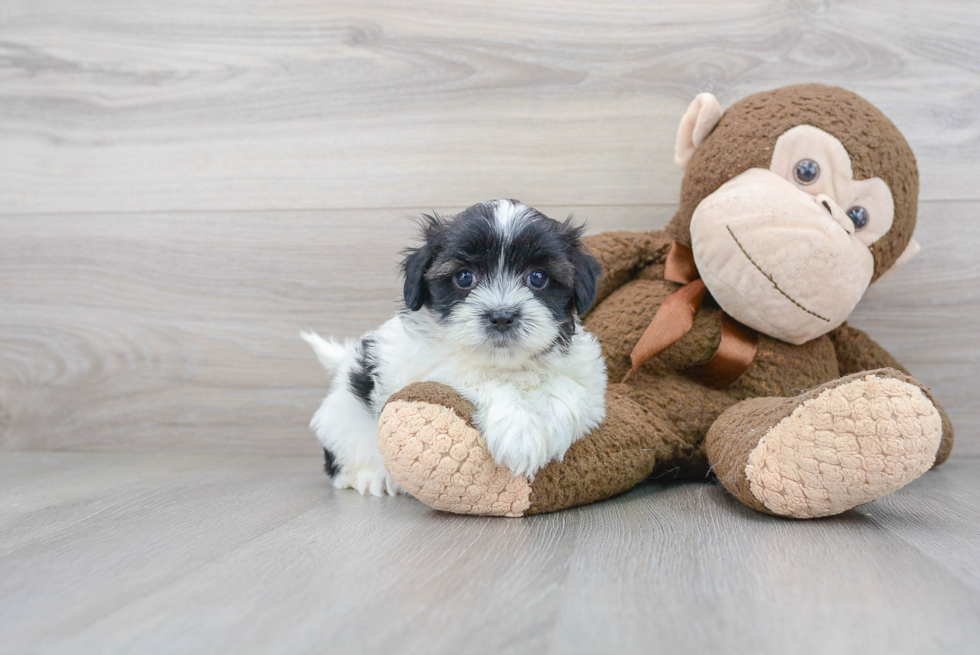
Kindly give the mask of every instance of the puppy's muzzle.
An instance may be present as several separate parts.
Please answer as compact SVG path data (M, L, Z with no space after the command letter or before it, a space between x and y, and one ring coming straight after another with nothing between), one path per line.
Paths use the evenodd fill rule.
M518 313L512 310L495 310L489 313L488 318L491 328L492 329L501 333L509 331L516 324L519 317Z

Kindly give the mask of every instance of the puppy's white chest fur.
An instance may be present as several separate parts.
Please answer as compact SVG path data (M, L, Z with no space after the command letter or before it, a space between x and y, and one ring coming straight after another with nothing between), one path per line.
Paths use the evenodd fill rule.
M554 348L540 355L516 361L503 357L488 360L485 356L462 351L420 328L419 322L411 317L395 316L368 337L373 344L377 383L371 395L372 410L377 417L390 396L411 383L426 381L440 382L456 390L473 403L476 409L474 420L495 460L508 467L516 474L532 478L535 472L550 461L561 458L572 443L600 424L604 417L606 380L605 366L597 340L579 326L567 345Z

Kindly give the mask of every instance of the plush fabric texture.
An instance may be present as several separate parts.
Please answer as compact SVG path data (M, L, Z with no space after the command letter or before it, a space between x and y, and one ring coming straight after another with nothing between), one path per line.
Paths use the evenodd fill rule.
M686 168L688 162L697 148L716 126L722 112L717 100L711 93L703 93L698 95L688 108L682 120L675 146L675 164L682 169Z
M388 402L402 401L407 403L422 402L437 404L450 409L465 422L472 425L475 408L470 402L447 386L436 382L419 382L410 385L392 395Z
M909 377L903 378L919 384L921 390L939 411L942 423L942 439L933 466L938 466L945 462L952 451L954 440L954 430L950 419L929 388L915 381L906 369L892 356L862 331L845 324L829 335L833 343L841 375L846 375L863 371L868 371L880 367L894 369Z
M797 162L813 156L830 165L829 171L825 166L817 180L806 187L807 193L835 203L831 210L835 219L848 228L851 223L844 212L848 207L836 203L845 199L861 199L860 204L868 210L873 218L862 230L855 232L856 239L869 246L890 230L894 217L894 201L887 185L881 178L854 179L849 155L839 139L810 125L801 125L793 128L778 138L773 152L770 172L788 181Z
M692 222L692 244L701 276L717 303L738 321L758 331L794 344L802 344L830 331L843 323L863 296L874 273L874 259L867 246L842 229L827 230L828 212L807 193L803 193L790 181L768 170L751 169L736 177L699 205ZM850 225L852 221L834 204L833 209ZM800 257L801 244L805 244L806 257Z
M681 371L710 357L721 341L718 308L708 298L698 312L692 330L679 341L642 366L626 384L612 383L607 394L607 419L596 431L574 444L561 462L553 462L540 471L529 486L528 508L496 512L503 515L525 515L558 510L596 501L625 491L653 473L705 480L711 470L736 497L759 511L774 513L749 491L745 470L748 456L762 435L756 433L753 441L720 419L733 405L766 413L781 407L782 417L790 415L799 391L834 382L849 373L889 367L904 372L899 363L866 334L845 324L833 332L798 346L761 335L756 357L744 375L728 389L713 390L684 375ZM663 231L639 234L615 233L586 238L586 243L612 279L627 280L619 289L600 288L603 299L586 317L586 327L601 341L611 380L621 379L629 369L631 349L666 296L680 285L662 279L664 262L671 240ZM443 495L442 489L453 488L451 464L440 470L434 458L430 466L411 468L418 446L413 444L414 436L398 436L401 430L419 430L418 420L391 422L386 407L379 439L386 461L408 461L409 466L388 471L411 493L437 509L461 513L489 513L483 500ZM389 400L451 408L451 415L471 420L472 406L452 390L434 383L413 384ZM952 426L942 412L942 441L936 455L936 466L946 458L953 444ZM498 474L479 491L491 494L506 493L512 476L500 466ZM481 447L475 429L463 437L469 449ZM712 446L704 440L712 426L723 438ZM480 466L491 467L488 454ZM931 393L923 388L923 393L934 403Z
M799 404L790 415L769 430L750 455L745 470L752 494L776 514L798 518L809 518L834 515L889 494L920 476L933 465L941 438L941 419L937 410L916 385L885 376L867 375L834 386Z
M683 448L683 441L675 436L664 422L628 397L626 385L613 384L607 393L607 415L603 424L586 438L573 444L561 462L554 462L538 472L532 485L531 504L526 514L549 512L594 502L626 491L650 476L658 462L675 458Z
M650 476L656 463L674 456L681 444L677 439L672 440L664 425L641 407L623 397L624 385L612 385L608 393L612 410L601 427L584 440L574 443L561 462L556 462L539 471L534 480L532 493L523 478L515 478L504 468L493 464L472 422L473 406L448 387L437 383L425 382L410 385L390 399L383 412L379 440L386 467L408 492L434 508L453 512L507 516L518 516L547 512L588 503L622 493Z
M733 177L751 168L769 168L777 138L790 129L799 125L811 125L832 134L841 141L850 156L855 179L881 178L888 184L894 198L895 215L891 232L871 247L875 260L875 279L887 271L903 251L911 238L916 223L919 181L917 165L913 152L902 134L882 112L858 95L843 89L816 84L807 84L786 87L749 96L735 103L725 111L716 127L690 158L682 185L680 206L667 230L670 236L690 247L690 221L699 203Z
M796 518L810 518L837 514L893 492L928 470L936 459L942 433L942 420L938 410L915 380L893 369L883 369L870 373L859 373L827 383L793 398L753 398L730 408L713 425L706 438L707 451L717 464L714 471L719 481L740 500L760 511Z
M914 226L918 181L914 157L898 130L875 108L851 92L817 85L806 85L757 94L731 106L690 158L683 183L681 206L666 232L600 234L583 240L603 268L594 308L584 318L586 328L599 340L608 367L607 418L600 427L573 445L562 460L549 463L524 487L513 488L510 473L475 451L485 447L467 421L472 411L454 391L438 386L414 385L394 398L382 417L380 445L398 468L390 471L399 483L433 507L461 513L489 513L483 496L514 503L499 513L524 515L562 509L616 495L651 475L705 480L712 474L738 499L759 511L799 518L832 514L891 492L947 459L953 444L953 427L932 393L865 333L843 323L831 331L797 345L760 333L754 360L732 386L710 389L685 372L713 356L722 338L719 306L709 294L696 312L692 328L684 336L638 368L625 384L620 382L631 367L630 353L666 298L681 285L664 279L664 263L674 239L690 247L690 218L698 203L728 180L753 167L768 168L776 139L793 126L808 124L832 134L848 149L856 179L882 178L893 191L895 208L892 230L872 245L875 278L888 270L909 243ZM477 486L462 478L460 461L472 461L485 473Z
M461 513L514 517L521 517L530 504L530 487L526 480L511 475L509 471L493 462L478 432L453 409L434 402L417 402L393 400L383 408L378 438L386 469L409 493L433 508ZM447 396L436 391L432 397L445 400ZM458 406L458 398L451 403Z

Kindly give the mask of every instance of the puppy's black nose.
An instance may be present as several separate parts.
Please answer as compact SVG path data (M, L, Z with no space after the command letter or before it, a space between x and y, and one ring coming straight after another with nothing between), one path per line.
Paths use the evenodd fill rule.
M512 311L502 310L497 310L490 313L489 320L493 327L495 329L501 332L504 332L510 329L514 324L516 317L516 313Z

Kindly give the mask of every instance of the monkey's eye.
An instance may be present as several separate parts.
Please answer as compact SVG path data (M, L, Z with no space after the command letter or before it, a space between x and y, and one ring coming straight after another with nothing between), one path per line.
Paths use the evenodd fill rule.
M867 226L870 218L868 211L864 207L858 206L854 206L847 210L847 214L854 224L856 231L862 229Z
M818 163L811 159L802 159L794 166L794 178L800 185L808 186L816 182L820 175L820 168Z
M476 276L472 271L466 270L461 270L454 274L453 281L456 287L463 290L471 289L475 284L476 280Z
M544 289L547 285L549 280L547 274L539 270L537 270L530 273L527 278L527 284L532 288L536 290Z

